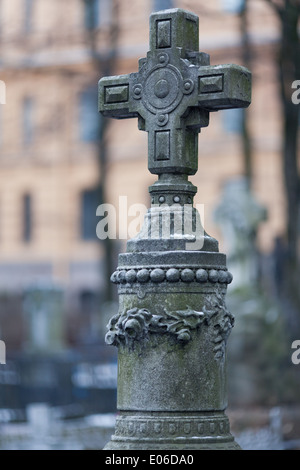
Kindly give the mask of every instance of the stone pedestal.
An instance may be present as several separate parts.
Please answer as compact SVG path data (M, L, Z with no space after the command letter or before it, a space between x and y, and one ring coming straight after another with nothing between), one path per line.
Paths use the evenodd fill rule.
M233 279L226 267L225 255L215 252L177 250L173 251L133 252L119 255L119 268L112 276L112 281L118 284L120 306L119 311L109 322L106 343L118 346L118 396L117 405L120 413L117 419L115 433L105 449L239 449L230 432L228 419L224 412L227 406L226 387L226 342L234 322L233 315L226 309L225 296L227 285ZM174 239L164 239L165 244L177 244ZM179 245L184 241L176 239ZM212 238L211 243L217 244Z

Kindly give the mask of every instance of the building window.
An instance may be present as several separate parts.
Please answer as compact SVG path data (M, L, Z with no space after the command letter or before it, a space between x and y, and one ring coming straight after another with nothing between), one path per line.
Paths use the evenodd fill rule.
M97 308L97 296L96 292L89 290L85 290L80 292L79 296L80 302L80 310L83 314L88 315L89 315L95 312Z
M2 147L3 141L3 134L2 130L3 124L3 117L2 108L0 105L0 147Z
M86 241L97 240L96 229L98 220L96 216L96 210L99 204L99 190L95 189L91 189L85 190L81 193L81 228L80 226L81 233L81 238Z
M99 15L100 13L99 8L100 0L84 0L84 21L85 27L87 30L91 30L96 29L99 25L99 19L100 21Z
M222 117L223 127L225 131L226 132L232 134L241 134L243 129L243 114L245 110L240 108L236 108L238 109L233 109L223 110L222 113Z
M174 0L154 0L153 3L153 11L157 11L174 8Z
M221 0L221 5L224 12L231 13L236 13L238 14L244 11L245 7L245 1L247 0Z
M32 28L33 8L33 6L34 0L24 0L24 29L25 33L27 33L31 32Z
M32 238L32 199L30 194L26 194L23 196L22 205L22 240L25 242L30 242Z
M79 98L79 132L80 140L84 142L94 142L98 140L100 131L101 121L101 117L98 111L98 100L97 89L93 88L90 88L80 93Z
M26 145L30 144L33 140L33 128L34 130L33 121L33 115L34 103L32 98L28 97L26 97L23 102L23 141L25 145Z
M6 85L4 81L2 80L0 80L0 104L6 104Z

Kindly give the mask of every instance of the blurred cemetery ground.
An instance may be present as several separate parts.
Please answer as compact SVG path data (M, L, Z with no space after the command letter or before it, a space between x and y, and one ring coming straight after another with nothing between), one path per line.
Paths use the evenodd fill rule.
M232 62L247 66L253 73L252 104L248 110L222 111L211 116L211 125L199 136L199 172L190 180L199 188L195 203L204 205L204 225L207 232L219 240L220 250L228 255L228 267L234 279L228 290L227 303L235 318L235 325L228 344L228 374L229 415L233 431L243 448L300 448L300 366L292 363L292 342L300 339L299 242L299 149L295 135L299 136L299 106L292 103L292 81L300 79L299 62L299 9L293 0L260 0L167 0L38 0L2 0L0 4L0 79L6 83L6 104L0 107L0 339L6 343L6 365L0 365L0 448L101 448L112 433L116 408L116 350L103 344L107 320L117 311L116 292L109 279L117 264L117 254L125 249L124 221L134 218L123 213L119 216L119 196L127 196L127 207L137 202L149 206L148 186L156 180L147 171L147 134L137 131L136 120L106 122L97 113L97 82L101 76L129 73L138 69L138 58L144 57L148 49L148 22L151 11L174 7L189 9L200 17L200 49L210 54L212 64ZM117 239L98 240L96 208L103 203L112 204L116 209ZM277 5L288 11L291 24L287 27Z

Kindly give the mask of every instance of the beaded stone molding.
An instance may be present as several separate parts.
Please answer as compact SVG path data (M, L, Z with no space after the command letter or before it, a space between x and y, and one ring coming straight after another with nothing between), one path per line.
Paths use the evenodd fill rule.
M213 283L230 284L233 278L231 273L228 271L223 269L185 268L163 268L161 267L149 268L142 267L144 268L129 269L119 268L111 275L111 281L116 284L124 284L145 283L149 282L158 283L167 282L171 283L182 282L188 283L195 282L202 283L209 282Z

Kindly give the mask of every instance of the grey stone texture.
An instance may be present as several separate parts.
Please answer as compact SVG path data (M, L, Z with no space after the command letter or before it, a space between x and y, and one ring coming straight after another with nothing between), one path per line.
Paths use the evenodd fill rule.
M120 76L102 78L99 83L99 108L104 115L120 119L138 116L139 128L148 132L148 163L149 171L154 174L173 173L188 175L195 174L198 168L198 132L209 124L209 111L249 106L251 98L251 77L249 71L243 67L234 65L209 66L209 55L199 52L199 18L193 14L180 9L174 9L152 14L150 18L150 50L145 58L139 60L139 72Z
M118 347L118 414L114 435L104 449L239 449L230 432L229 420L224 413L227 405L226 384L226 342L234 323L234 317L227 309L225 301L226 287L233 279L226 266L226 256L218 251L218 242L204 231L198 211L193 206L193 198L197 190L187 179L198 169L198 132L209 123L209 112L228 108L249 106L251 99L251 74L246 68L234 65L209 66L209 55L198 51L198 17L180 8L154 13L150 16L150 49L146 58L139 61L139 71L125 76L105 77L99 81L99 111L108 116L120 118L138 117L139 128L148 132L148 153L149 171L159 175L158 181L149 188L152 203L139 234L127 243L127 252L119 255L119 266L110 279L119 286L119 312L109 320L106 343Z

